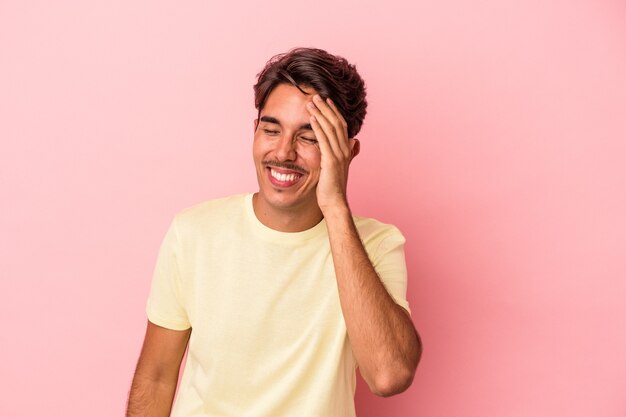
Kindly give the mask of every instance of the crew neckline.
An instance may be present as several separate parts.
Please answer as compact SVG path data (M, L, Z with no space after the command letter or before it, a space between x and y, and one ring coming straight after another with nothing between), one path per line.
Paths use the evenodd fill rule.
M327 231L325 219L323 219L313 227L303 231L297 232L281 232L264 225L257 217L254 211L253 202L253 197L254 193L247 193L244 198L246 212L252 228L255 233L268 240L285 244L297 244L323 235Z

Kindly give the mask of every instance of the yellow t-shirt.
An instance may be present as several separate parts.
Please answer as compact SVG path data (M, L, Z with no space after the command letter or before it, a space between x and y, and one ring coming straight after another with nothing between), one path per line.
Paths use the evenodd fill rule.
M149 321L160 326L177 330L192 329L187 360L172 417L288 417L354 416L355 369L356 363L349 342L340 304L325 220L306 231L294 233L278 232L263 225L254 215L251 193L203 202L176 215L161 245L146 309ZM403 246L405 240L397 228L370 219L355 217L355 223L368 254L386 288L397 303L408 310L406 298L406 270Z

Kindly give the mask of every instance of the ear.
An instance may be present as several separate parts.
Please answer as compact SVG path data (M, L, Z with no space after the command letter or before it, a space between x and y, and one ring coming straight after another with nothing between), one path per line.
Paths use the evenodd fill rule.
M351 156L350 160L354 159L360 152L360 142L356 137L354 138L353 138L351 142L352 142Z
M255 118L253 122L254 126L254 130L252 131L256 132L258 125L259 119L257 118L256 120Z

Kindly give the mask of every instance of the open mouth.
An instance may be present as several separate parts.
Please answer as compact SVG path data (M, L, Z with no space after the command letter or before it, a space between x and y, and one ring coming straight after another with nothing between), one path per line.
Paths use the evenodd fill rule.
M284 188L293 186L305 175L301 173L289 170L272 167L267 167L268 172L268 176L272 184L278 187Z

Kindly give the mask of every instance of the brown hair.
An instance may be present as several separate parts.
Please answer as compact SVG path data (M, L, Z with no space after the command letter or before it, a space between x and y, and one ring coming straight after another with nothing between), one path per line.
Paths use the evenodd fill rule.
M322 49L306 48L295 48L286 53L280 54L273 57L267 62L264 68L257 76L257 82L254 86L255 100L255 106L260 113L273 89L280 84L290 84L298 88L302 91L302 87L311 87L323 98L330 98L339 110L347 123L348 136L353 139L360 130L366 113L367 102L366 98L365 83L356 70L355 66L349 63L345 58L332 55Z

